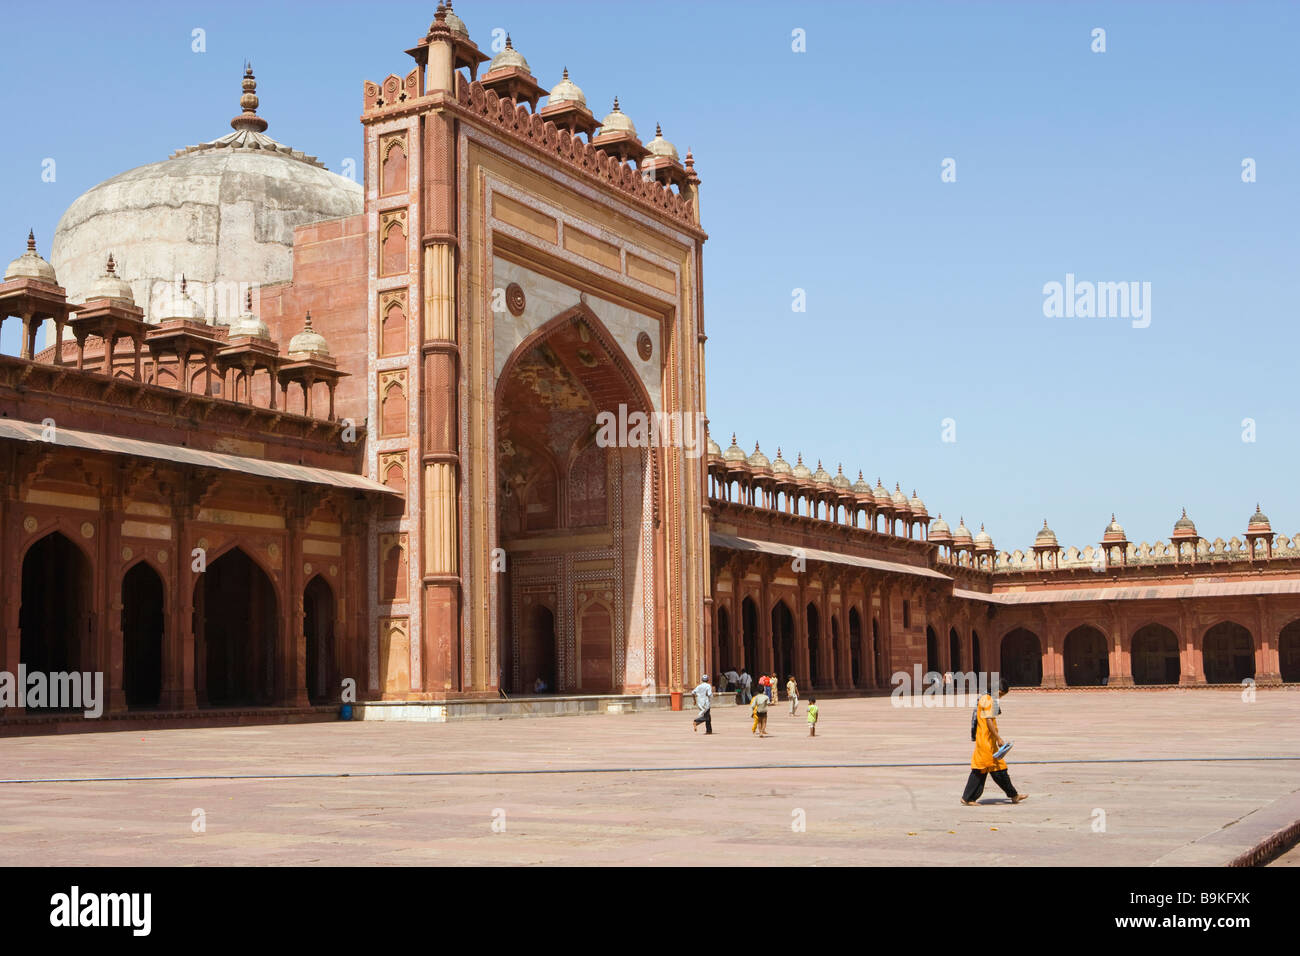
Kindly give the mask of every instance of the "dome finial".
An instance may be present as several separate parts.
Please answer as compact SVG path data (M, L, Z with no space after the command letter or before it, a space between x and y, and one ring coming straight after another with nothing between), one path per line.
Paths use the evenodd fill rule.
M252 299L251 286L246 292L246 309L250 314L252 311Z
M506 41L505 46L506 49L513 49L511 37L509 33L507 33Z
M36 243L34 235L34 229L29 229L29 235L27 241L27 250L34 253L36 250Z
M656 126L656 137L662 137L661 125L657 121Z
M312 330L312 320L310 310L307 310L305 317L305 330ZM251 298L251 291L250 296Z
M115 275L115 268L116 266L113 254L110 252L108 255L106 265L106 271L108 275Z
M257 115L259 100L256 94L256 81L250 61L246 61L244 74L241 85L243 92L240 98L240 106L243 112L231 121L231 127L238 131L264 132L268 126L268 122Z
M613 111L618 112L620 111L619 100L618 96L615 94L613 106Z
M563 70L563 79L568 80L569 78L569 73L567 69L567 64Z

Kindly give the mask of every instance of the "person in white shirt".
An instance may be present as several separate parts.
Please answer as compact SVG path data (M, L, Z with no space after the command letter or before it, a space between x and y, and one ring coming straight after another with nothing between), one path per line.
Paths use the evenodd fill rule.
M709 681L709 676L705 674L698 685L693 689L699 711L698 715L693 722L693 731L698 731L698 725L703 722L706 728L706 735L712 734L711 719L711 699L713 692L713 688Z
M742 703L747 704L751 702L752 697L751 693L752 677L743 667L738 681L742 694Z

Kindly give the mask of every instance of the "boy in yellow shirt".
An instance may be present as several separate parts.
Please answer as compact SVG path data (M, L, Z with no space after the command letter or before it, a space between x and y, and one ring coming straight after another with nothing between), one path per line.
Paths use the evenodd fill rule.
M769 735L766 733L767 713L768 702L766 695L760 694L753 699L752 710L756 728L760 737L765 737Z
M807 721L809 726L810 736L815 737L816 726L819 714L819 710L815 698L810 697L807 712Z

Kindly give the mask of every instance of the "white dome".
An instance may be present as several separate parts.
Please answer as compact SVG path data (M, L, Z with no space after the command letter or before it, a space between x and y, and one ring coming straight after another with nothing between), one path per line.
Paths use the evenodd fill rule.
M493 58L486 73L490 73L502 69L515 68L531 75L531 70L525 58L512 45L511 36L507 34L505 47Z
M310 222L353 216L363 211L363 190L358 184L328 171L314 159L261 133L266 121L256 116L250 71L244 78L243 114L232 122L234 131L216 140L176 152L171 158L132 169L93 187L70 205L58 224L50 255L71 301L81 301L103 271L106 253L111 249L117 261L117 275L131 284L135 301L151 319L162 318L157 309L176 296L171 287L182 274L187 276L190 295L205 304L207 316L229 322L241 314L246 288L291 279L293 228Z
M646 144L650 154L668 159L674 162L679 161L678 152L672 143L663 138L660 126L656 124L656 136Z
M630 133L633 137L637 134L632 120L620 109L618 98L615 97L612 111L602 120L600 131L601 136L618 133Z
M37 253L34 235L29 231L26 251L10 263L4 274L4 281L22 278L34 279L54 285L58 284L54 268Z
M303 330L293 336L289 343L288 351L289 357L329 356L330 352L325 339L312 328L311 312L307 312Z
M105 299L119 302L134 306L134 299L131 286L116 274L115 261L110 252L107 261L105 270L90 288L86 294L86 301Z
M567 67L563 71L562 80L549 90L547 102L548 106L555 106L565 103L572 103L585 108L586 102L584 92L570 79Z

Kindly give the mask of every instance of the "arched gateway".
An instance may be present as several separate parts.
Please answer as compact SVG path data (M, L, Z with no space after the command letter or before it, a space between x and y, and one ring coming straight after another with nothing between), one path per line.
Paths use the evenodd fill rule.
M530 335L507 361L496 388L497 537L505 558L505 584L500 590L501 652L507 684L520 693L540 677L558 692L585 694L640 692L654 677L645 647L653 637L653 613L647 613L656 578L654 556L655 449L651 447L649 400L620 348L593 311L581 305L558 316Z

